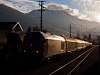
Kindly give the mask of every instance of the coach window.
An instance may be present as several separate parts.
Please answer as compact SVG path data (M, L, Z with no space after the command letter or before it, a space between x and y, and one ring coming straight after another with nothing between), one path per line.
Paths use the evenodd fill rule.
M65 44L63 43L66 43L62 41L61 44L61 50L64 50L64 46Z

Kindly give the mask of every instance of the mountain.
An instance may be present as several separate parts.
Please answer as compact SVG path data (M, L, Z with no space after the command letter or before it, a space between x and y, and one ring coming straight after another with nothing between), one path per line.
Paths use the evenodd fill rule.
M94 35L97 36L100 31L99 32L100 27L100 23L89 21L79 19L73 16L72 16L66 12L65 11L57 10L45 10L43 13L43 28L46 29L52 33L61 35L63 34L69 36L70 26L71 23L72 36L73 36L77 35L78 31L82 37L83 33L86 34L91 33L93 37ZM39 28L40 24L40 12L37 10L33 10L32 12L25 14L22 13L18 11L11 8L7 7L3 5L0 5L0 22L18 21L19 21L22 26L25 32L26 30L27 32L28 27L34 27L38 26Z

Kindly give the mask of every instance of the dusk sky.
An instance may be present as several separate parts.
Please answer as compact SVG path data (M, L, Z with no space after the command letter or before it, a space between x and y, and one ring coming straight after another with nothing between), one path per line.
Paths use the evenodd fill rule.
M65 11L70 14L79 18L80 19L84 19L89 21L93 21L100 22L100 0L43 0L47 2L44 2L44 6L48 9L53 10L60 10ZM37 1L39 0L0 0L0 4L3 4L19 11L25 14L26 13L32 12L31 11L39 8L38 2Z

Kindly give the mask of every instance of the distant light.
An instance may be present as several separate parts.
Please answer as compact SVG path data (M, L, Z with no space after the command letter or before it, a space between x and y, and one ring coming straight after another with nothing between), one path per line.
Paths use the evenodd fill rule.
M29 45L32 46L32 44Z
M36 53L39 53L37 50Z
M46 58L49 60L51 58Z
M24 52L25 54L26 50L24 50Z

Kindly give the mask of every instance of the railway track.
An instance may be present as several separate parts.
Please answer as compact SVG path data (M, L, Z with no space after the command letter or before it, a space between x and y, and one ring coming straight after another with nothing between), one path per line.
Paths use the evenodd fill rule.
M79 71L76 69L79 69L80 70L81 68L81 72L83 67L83 71L85 67L86 68L88 64L89 66L91 61L93 62L93 63L97 61L99 59L93 58L94 57L99 57L97 55L98 51L98 47L97 46L93 46L91 49L85 50L84 49L81 53L80 51L76 53L71 53L68 58L64 58L61 60L54 63L50 63L39 68L33 69L29 71L25 72L21 74L17 74L20 75L42 75L40 74L47 75L76 75L74 74L79 75L81 75L77 73L80 73L76 71ZM83 65L83 62L86 66L82 67L80 66ZM84 61L87 61L89 62L84 63ZM89 60L87 60L88 58L89 58ZM90 56L94 56L92 57ZM74 56L74 60L73 58ZM92 58L90 58L88 57L90 57ZM71 59L68 59L69 58Z
M74 75L72 74L76 71L74 70L77 69L81 64L82 63L83 63L86 58L95 50L96 46L95 46L90 49L81 54L77 57L69 62L62 66L50 73L48 74L51 75L62 75L60 74L65 75Z

